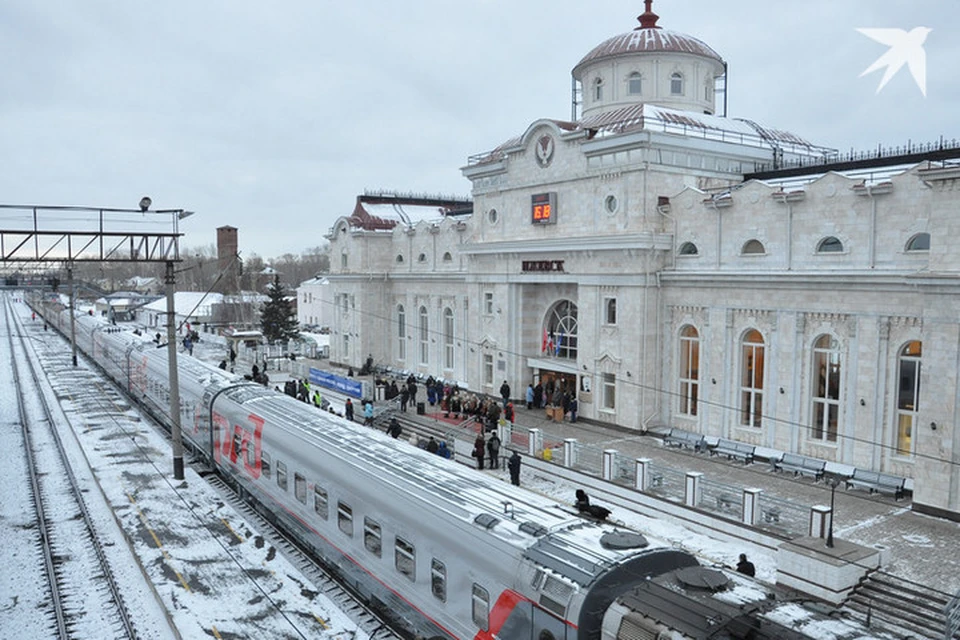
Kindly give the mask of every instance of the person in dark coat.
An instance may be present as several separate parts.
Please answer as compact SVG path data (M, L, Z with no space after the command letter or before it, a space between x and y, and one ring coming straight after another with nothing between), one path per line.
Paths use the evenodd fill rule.
M431 453L438 453L439 445L436 441L433 436L430 436L426 448L427 451Z
M485 456L485 443L483 435L481 431L475 440L473 452L473 457L475 457L477 461L477 468L482 470Z
M507 463L511 479L511 483L516 486L520 486L520 477L521 459L518 452L514 451Z
M407 387L404 387L400 394L400 411L406 412L409 399L409 391Z
M220 370L226 370L227 366L226 360L221 360L218 366Z
M499 451L501 442L496 432L494 432L486 444L487 449L489 456L491 469L499 469Z
M447 445L445 441L440 441L439 445L436 453L444 458L449 459L451 458L451 452Z
M543 408L543 388L542 384L538 383L534 389L534 408L539 409Z
M610 515L611 511L604 507L596 505L591 505L589 497L583 489L577 489L575 494L576 496L575 506L579 513L601 520L605 520Z
M738 564L737 562L736 571L743 574L751 577L755 577L755 567L753 563L748 560L746 554L740 554Z
M350 401L350 398L347 398L347 402L343 406L343 413L344 417L351 422L353 422L353 402Z
M509 401L511 393L510 387L506 380L504 380L500 388L500 394L503 400L503 404L504 408L505 408Z
M387 429L387 433L392 437L396 439L399 438L402 433L402 428L398 420L394 416L390 421L389 425Z

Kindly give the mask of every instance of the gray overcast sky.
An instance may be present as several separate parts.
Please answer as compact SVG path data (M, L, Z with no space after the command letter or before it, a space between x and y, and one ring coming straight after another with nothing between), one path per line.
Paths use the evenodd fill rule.
M156 208L187 208L198 214L182 223L187 248L214 244L216 226L238 226L241 254L270 258L318 246L337 217L351 213L357 193L377 188L467 196L471 185L458 171L470 155L491 149L540 118L570 119L570 69L592 48L609 37L632 30L644 4L638 0L444 0L330 2L326 0L283 0L273 3L226 0L144 2L3 0L0 4L0 151L0 203L135 207L142 195L151 195ZM792 131L818 144L847 150L960 137L956 114L960 105L960 40L957 36L960 0L806 0L656 0L653 7L663 27L695 36L714 48L729 64L729 115ZM855 31L859 27L933 27L927 41L927 98L923 97L905 66L878 95L882 71L859 77L887 48Z

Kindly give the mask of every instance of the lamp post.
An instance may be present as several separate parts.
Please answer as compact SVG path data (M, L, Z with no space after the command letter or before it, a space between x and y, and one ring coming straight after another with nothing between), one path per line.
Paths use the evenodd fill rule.
M831 476L828 482L829 482L831 490L830 513L830 520L828 528L828 532L826 542L826 548L834 548L834 540L833 533L835 514L835 491L840 482L840 478L836 476Z

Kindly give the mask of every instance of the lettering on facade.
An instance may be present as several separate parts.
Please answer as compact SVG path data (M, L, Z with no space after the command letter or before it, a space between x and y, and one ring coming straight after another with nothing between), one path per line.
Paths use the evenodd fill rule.
M522 261L522 272L564 272L564 260L544 260L540 261Z

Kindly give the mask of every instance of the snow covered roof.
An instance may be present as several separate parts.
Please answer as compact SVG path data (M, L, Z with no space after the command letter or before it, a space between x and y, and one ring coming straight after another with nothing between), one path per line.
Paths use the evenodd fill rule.
M351 227L370 231L383 230L391 230L398 225L414 225L418 222L440 220L468 206L472 212L470 200L424 196L399 196L391 194L382 194L376 195L366 194L357 197L355 208L348 220Z
M717 52L700 40L689 35L665 29L655 28L640 28L612 37L595 47L574 68L573 75L579 78L579 71L587 64L608 58L634 53L658 53L667 52L686 53L714 59L722 63L723 59Z
M212 316L212 305L220 303L223 297L221 293L187 292L175 292L174 297L174 307L176 315L185 316ZM144 309L157 312L166 312L166 298L161 298L143 307Z
M681 135L687 137L722 141L749 146L776 149L790 153L819 157L836 153L835 149L819 146L794 133L762 126L750 120L729 118L640 103L586 117L576 123L552 121L565 131L586 131L591 138L611 136L640 131L653 131ZM510 151L523 143L523 136L517 136L503 143L490 152L472 157L468 161L470 165L499 161Z

